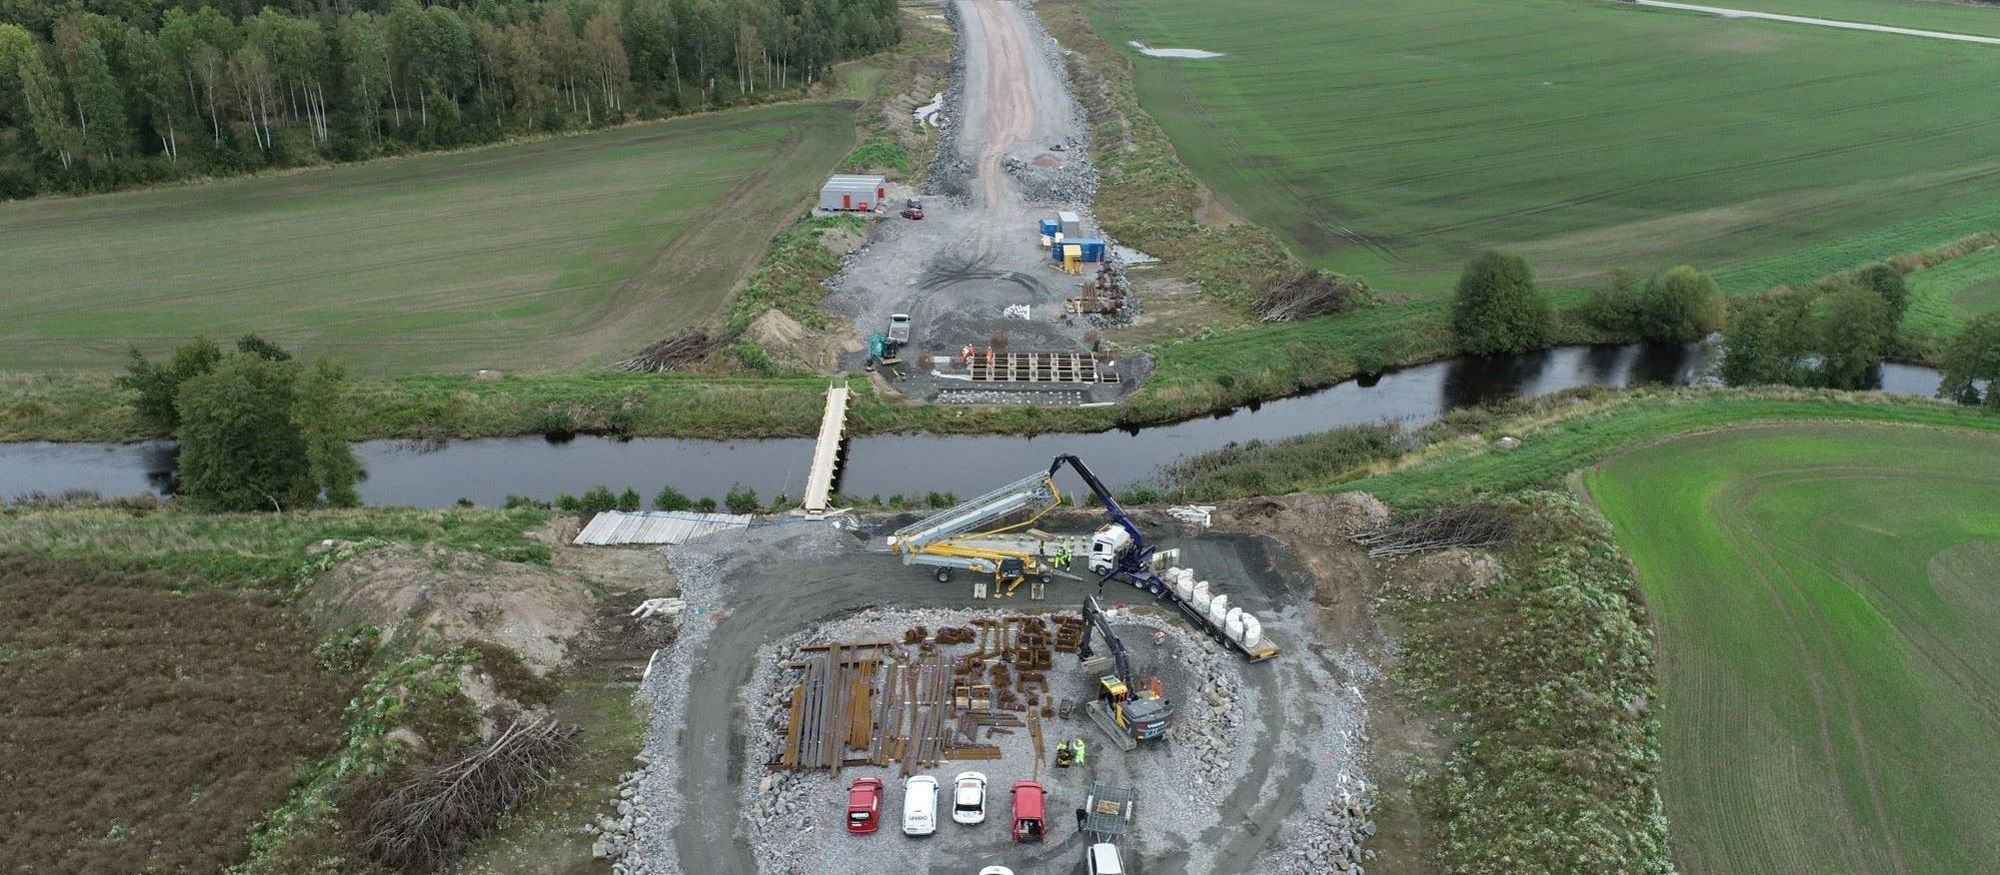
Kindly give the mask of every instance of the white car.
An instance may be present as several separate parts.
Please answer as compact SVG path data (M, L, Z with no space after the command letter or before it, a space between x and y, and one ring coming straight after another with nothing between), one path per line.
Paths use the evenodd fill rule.
M953 804L952 817L956 823L970 825L982 823L985 817L987 778L983 773L968 771L960 773L954 780L952 799Z
M1091 846L1086 857L1088 875L1124 875L1125 871L1117 848L1113 843L1099 843Z
M1012 870L1004 866L996 865L986 867L980 870L979 875L1014 875Z
M937 826L936 818L938 782L936 778L925 775L916 775L907 779L905 786L903 829L906 835L915 836L935 834Z

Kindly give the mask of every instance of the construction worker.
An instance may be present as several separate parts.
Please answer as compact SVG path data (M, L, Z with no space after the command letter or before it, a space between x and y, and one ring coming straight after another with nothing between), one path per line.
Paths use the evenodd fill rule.
M1084 739L1078 738L1073 743L1073 763L1078 766L1082 766L1085 762L1085 753L1086 749Z
M1055 565L1060 568L1066 570L1070 567L1072 560L1072 553L1067 543L1063 543L1059 548L1055 558Z
M1075 814L1077 823L1077 829L1080 833L1083 830L1087 820L1087 812L1086 808L1082 806L1078 806L1075 810Z
M1071 763L1073 755L1070 746L1068 742L1061 742L1056 747L1055 753L1056 755L1055 762L1058 767L1068 767Z

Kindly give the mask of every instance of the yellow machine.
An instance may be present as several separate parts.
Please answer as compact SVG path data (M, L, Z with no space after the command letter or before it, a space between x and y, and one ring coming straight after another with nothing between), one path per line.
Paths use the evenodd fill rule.
M1068 549L1065 545L1051 552L1048 540L1016 535L1061 504L1062 497L1050 474L1037 474L932 515L897 531L887 540L891 549L903 557L904 564L932 566L936 579L946 583L960 570L992 575L996 584L995 597L1009 596L1030 577L1046 584L1068 567Z

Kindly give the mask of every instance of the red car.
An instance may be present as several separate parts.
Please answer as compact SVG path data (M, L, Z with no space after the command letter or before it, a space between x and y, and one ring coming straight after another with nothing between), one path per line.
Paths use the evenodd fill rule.
M879 778L861 778L855 780L849 791L846 828L848 832L856 834L868 834L878 831L884 783Z

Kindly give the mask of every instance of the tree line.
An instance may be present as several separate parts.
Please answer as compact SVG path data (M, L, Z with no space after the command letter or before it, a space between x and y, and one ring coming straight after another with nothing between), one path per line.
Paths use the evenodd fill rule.
M1573 315L1604 334L1660 342L1693 342L1720 331L1724 356L1715 375L1731 386L1776 384L1841 389L1868 389L1885 358L1905 343L1898 330L1910 302L1903 272L1888 264L1874 263L1806 289L1779 288L1727 301L1711 278L1691 266L1678 266L1642 282L1638 275L1620 270ZM1523 257L1493 250L1475 257L1460 275L1451 320L1460 350L1474 356L1515 353L1550 347L1559 333L1559 317ZM2000 412L2000 311L1970 321L1936 356L1943 378L1938 397Z
M901 40L896 0L480 0L475 4L420 4L414 0L364 0L326 4L147 0L64 2L12 0L0 4L0 197L22 197L41 191L88 191L190 176L215 175L476 143L537 131L583 128L749 102L812 84L837 61L878 51Z

